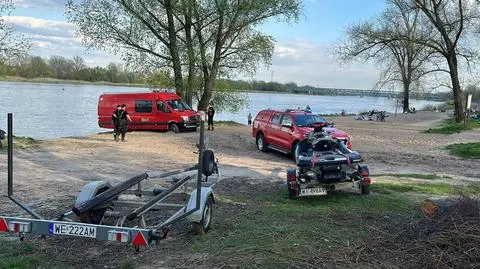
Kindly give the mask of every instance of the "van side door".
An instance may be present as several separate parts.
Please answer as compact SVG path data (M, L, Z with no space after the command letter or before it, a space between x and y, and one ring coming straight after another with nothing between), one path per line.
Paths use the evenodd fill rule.
M132 116L131 114L132 123L130 124L136 125L136 129L141 129L145 130L152 129L154 126L152 116L152 111L153 105L151 100L135 100L135 112Z
M168 126L169 120L171 117L171 112L170 110L164 101L160 99L156 100L156 105L155 122L156 128L159 130L168 130Z

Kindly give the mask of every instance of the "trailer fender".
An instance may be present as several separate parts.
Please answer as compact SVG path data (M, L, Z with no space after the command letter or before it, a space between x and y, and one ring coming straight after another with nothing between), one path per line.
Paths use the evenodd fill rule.
M186 217L190 222L200 222L202 219L202 215L205 205L206 202L209 196L212 196L212 200L215 202L213 191L211 187L201 187L201 196L200 209L194 212ZM197 191L195 190L190 193L190 198L185 208L185 212L187 212L195 209L196 203Z
M90 200L100 193L106 190L111 188L112 186L111 184L105 181L93 181L83 186L76 200L75 205L76 206L77 206L89 200Z

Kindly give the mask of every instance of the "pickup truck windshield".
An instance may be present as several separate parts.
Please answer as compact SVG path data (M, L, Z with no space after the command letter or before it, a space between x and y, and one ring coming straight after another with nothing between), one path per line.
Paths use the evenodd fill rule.
M180 99L175 99L177 100L167 100L168 105L174 110L181 111L188 110L192 110L184 101Z
M295 123L298 127L304 127L311 126L315 124L322 124L320 123L328 124L328 123L324 118L317 115L296 115L295 117L294 115Z

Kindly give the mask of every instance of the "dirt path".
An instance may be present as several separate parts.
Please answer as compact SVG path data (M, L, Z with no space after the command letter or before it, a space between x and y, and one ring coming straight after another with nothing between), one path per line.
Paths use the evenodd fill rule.
M188 166L196 162L197 157L194 153L199 133L186 133L178 134L155 132L134 132L127 134L127 143L114 142L110 133L104 133L86 137L76 137L45 141L41 141L38 146L27 150L19 150L15 151L14 166L15 194L49 217L53 217L59 212L71 208L76 194L85 183L95 180L107 180L113 183L126 179L146 171L161 171ZM475 180L480 178L480 160L467 160L451 156L443 149L447 145L453 143L480 141L480 134L479 130L450 135L427 134L422 132L445 118L445 114L420 112L419 113L387 118L386 123L357 121L352 117L331 117L337 128L347 131L352 136L354 148L363 154L372 174L397 173L422 173L447 175L453 178ZM218 126L214 132L207 132L206 140L208 147L214 150L221 164L224 181L218 187L219 194L240 193L250 194L252 187L245 184L263 182L259 185L266 187L283 185L286 168L293 166L293 161L282 154L273 152L265 153L258 151L249 126ZM86 265L96 268L95 264L102 264L104 255L124 255L127 249L105 243L85 243L75 240L77 249L88 252L90 256ZM174 254L162 255L170 248L162 246L149 249L146 253L136 257L140 263L148 267L151 261L156 260L156 269L169 264L178 257ZM0 196L1 214L18 214L18 209L4 196ZM0 159L0 178L6 178L6 154L1 154ZM65 247L64 252L73 251L70 242L62 243L61 239L51 239ZM0 184L0 193L6 193L6 184ZM150 257L163 257L160 261ZM51 247L41 242L45 248ZM234 210L234 204L228 210Z

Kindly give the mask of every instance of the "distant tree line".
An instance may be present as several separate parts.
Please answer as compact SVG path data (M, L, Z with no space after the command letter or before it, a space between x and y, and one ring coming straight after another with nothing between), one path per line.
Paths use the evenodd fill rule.
M79 80L93 82L101 81L119 83L135 83L142 84L146 82L144 75L125 69L121 64L111 63L104 67L88 67L82 57L76 56L71 59L60 56L53 56L48 59L45 59L39 56L23 55L4 61L0 61L0 76L17 76L25 78L53 78L69 80Z

